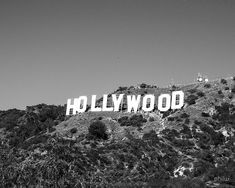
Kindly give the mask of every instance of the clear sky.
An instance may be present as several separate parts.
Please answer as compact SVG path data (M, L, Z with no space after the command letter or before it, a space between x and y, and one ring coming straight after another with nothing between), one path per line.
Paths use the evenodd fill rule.
M235 75L235 0L82 0L0 0L0 109L18 108L23 109L28 105L33 105L41 103L54 104L65 104L68 98L74 98L85 95L89 96L93 94L100 95L114 91L118 86L126 86L135 85L143 82L160 86L166 86L173 80L177 83L191 83L196 77L198 72L204 73L211 79Z

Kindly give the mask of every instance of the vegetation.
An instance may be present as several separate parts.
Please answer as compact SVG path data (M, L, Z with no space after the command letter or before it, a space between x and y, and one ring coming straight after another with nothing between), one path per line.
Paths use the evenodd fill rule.
M90 135L94 137L95 138L100 139L104 139L104 140L108 139L108 136L106 132L107 130L106 126L103 122L98 120L99 121L92 122L88 129Z
M187 99L184 101L186 102L190 105L195 104L197 99L198 99L198 96L194 95L189 95Z
M207 83L203 86L206 88L211 88L211 84Z
M223 79L222 79L219 81L223 84L227 84L227 80Z
M131 114L125 115L121 113L86 113L73 119L69 117L65 121L65 106L57 106L41 104L29 107L25 111L14 109L0 112L1 135L0 140L0 187L131 187L186 187L235 187L234 141L235 119L235 107L228 98L228 92L224 92L224 99L218 96L213 84L211 90L206 90L202 85L194 90L195 86L187 87L186 102L190 105L178 110L171 110L162 113L162 117L154 118L147 114ZM82 131L83 122L87 126L86 131ZM62 125L67 129L63 132L59 129ZM133 88L133 92L144 92ZM220 88L224 82L219 82ZM206 97L202 98L206 92ZM79 123L79 127L75 127Z
M136 115L136 114L134 115L129 118L128 116L124 116L118 119L118 121L120 124L120 126L128 126L137 127L141 127L143 124L144 123L148 121L144 118L143 117L140 113L140 115Z

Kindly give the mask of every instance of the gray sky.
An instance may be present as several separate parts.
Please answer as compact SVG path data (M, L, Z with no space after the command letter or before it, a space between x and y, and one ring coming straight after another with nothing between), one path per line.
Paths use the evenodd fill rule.
M99 95L111 92L119 86L128 86L143 82L160 86L167 86L173 78L176 83L189 83L193 81L199 72L207 74L210 79L235 75L235 0L229 0L90 0L36 0L0 0L0 109L18 108L23 109L27 106L41 103L54 104L65 104L68 98L75 98L79 96L95 94Z

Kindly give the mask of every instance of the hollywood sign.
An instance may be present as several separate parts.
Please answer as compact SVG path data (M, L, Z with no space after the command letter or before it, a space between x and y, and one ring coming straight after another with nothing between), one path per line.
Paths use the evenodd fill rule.
M164 111L168 111L170 109L181 109L184 104L184 93L181 91L174 91L170 94L163 94L159 95L157 100L156 100L154 95L152 94L146 94L145 96L141 97L141 95L126 95L127 112L137 112L140 106L142 110L146 112L150 112L154 110L156 101L157 101L157 106L158 110L164 112ZM96 95L92 95L91 98L91 102L90 111L95 112L99 112L103 111L108 112L114 111L116 112L120 111L120 107L122 107L123 102L124 94L113 94L111 95L112 101L113 106L108 106L108 95L104 94L103 96L102 107L97 107L96 102ZM88 100L87 96L81 96L78 98L74 98L73 103L72 105L72 99L67 99L67 104L66 115L74 115L78 113L82 113L86 111L88 102Z

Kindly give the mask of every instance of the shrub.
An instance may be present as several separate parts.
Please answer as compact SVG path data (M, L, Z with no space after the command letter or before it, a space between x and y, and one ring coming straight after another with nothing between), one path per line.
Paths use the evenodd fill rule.
M119 91L123 91L127 90L127 87L118 86L120 87L116 90Z
M233 93L229 93L228 96L229 99L232 99L233 97Z
M197 94L200 98L201 97L205 96L205 95L202 91L198 91Z
M188 92L192 94L197 92L197 89L195 88L191 89L189 89Z
M136 114L134 115L129 118L126 116L119 118L118 121L120 124L120 126L130 126L137 127L141 127L143 123L147 122L148 121L144 118L143 117L140 113L140 115L136 115Z
M186 138L192 138L192 136L191 131L189 127L183 124L182 127L183 129L179 132L185 134Z
M235 93L235 86L233 86L233 88L231 90L232 93Z
M187 99L185 101L190 105L195 104L197 99L198 99L198 96L193 95L189 95Z
M174 84L171 88L171 91L173 91L177 90L177 88Z
M140 113L140 115L136 115L136 114L132 116L131 116L129 120L130 120L131 126L139 127L143 125L141 124L147 122L148 121L144 118L143 117Z
M220 91L219 89L218 94L221 95L222 93L221 89Z
M197 125L201 125L203 123L201 122L197 120L196 120L193 122Z
M164 112L163 111L163 116L161 117L165 118L171 114L171 110L169 110Z
M188 118L190 116L186 113L184 113L179 116L182 118Z
M190 119L188 118L186 118L184 122L185 125L186 123L186 125L190 123Z
M88 127L89 134L95 137L96 138L100 139L104 139L104 140L108 139L108 136L106 132L107 129L105 124L101 121L97 120L99 121L96 121L90 124L89 129Z
M153 122L155 119L152 117L150 117L149 120L149 122Z
M229 87L227 86L223 89L225 90L229 90Z
M207 83L203 86L206 88L210 88L211 86L211 84Z
M146 88L147 86L147 84L143 83L141 85L140 83L140 88Z
M202 112L202 114L201 112L202 117L210 117L209 113Z
M128 116L124 116L118 119L118 123L122 126L129 126L129 120Z
M168 121L174 121L175 119L175 117L168 117L168 119L167 117Z
M227 84L227 80L223 79L222 80L221 78L220 83L225 84Z
M77 133L77 128L73 127L75 128L70 129L70 133L73 134Z

